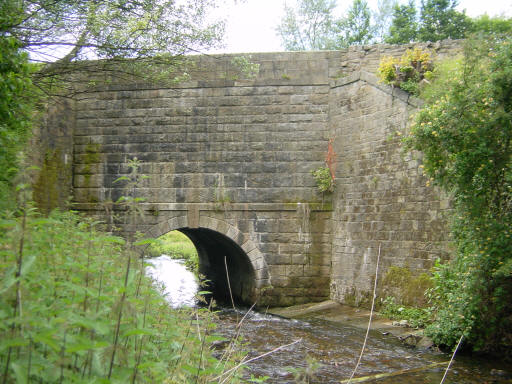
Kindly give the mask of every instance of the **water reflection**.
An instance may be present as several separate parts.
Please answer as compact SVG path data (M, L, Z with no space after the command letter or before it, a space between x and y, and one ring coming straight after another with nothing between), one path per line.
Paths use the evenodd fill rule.
M196 296L199 287L198 282L193 273L187 270L183 260L175 260L166 255L162 255L158 257L146 260L146 261L153 265L146 268L146 273L159 283L163 284L166 297L172 307L176 308L187 306L191 307L196 305Z

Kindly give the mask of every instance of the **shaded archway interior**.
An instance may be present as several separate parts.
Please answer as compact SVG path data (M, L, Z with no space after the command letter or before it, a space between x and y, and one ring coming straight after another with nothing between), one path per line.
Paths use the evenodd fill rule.
M252 305L254 300L255 284L255 274L254 269L246 253L233 240L218 232L204 228L182 228L178 230L188 236L193 243L197 250L199 259L199 273L205 277L208 282L206 288L212 292L212 296L217 302L224 303L231 303L230 292L230 288L235 303L240 304Z

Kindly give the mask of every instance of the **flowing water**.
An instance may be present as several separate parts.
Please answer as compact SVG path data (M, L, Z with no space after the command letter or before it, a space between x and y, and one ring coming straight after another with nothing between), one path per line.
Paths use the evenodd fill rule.
M346 324L316 319L294 320L251 311L246 317L246 310L225 308L219 311L218 332L228 337L233 337L237 331L237 324L244 318L241 328L241 335L248 344L249 358L254 358L278 348L275 352L249 363L246 372L258 376L269 376L268 382L277 384L296 383L296 376L308 374L310 383L340 383L349 378L356 363L364 341L366 330ZM386 335L379 331L370 331L369 338L355 378L367 377L367 380L351 381L357 382L398 384L415 383L440 383L444 373L445 365L438 364L450 360L450 355L420 350L406 346L394 336ZM153 277L165 285L172 306L194 305L194 295L197 290L197 283L181 262L163 256L152 260L154 267L148 271ZM497 362L461 356L457 356L444 382L476 384L489 383L512 383L512 378L504 376L512 369ZM370 377L384 373L384 377ZM293 343L286 347L281 347Z

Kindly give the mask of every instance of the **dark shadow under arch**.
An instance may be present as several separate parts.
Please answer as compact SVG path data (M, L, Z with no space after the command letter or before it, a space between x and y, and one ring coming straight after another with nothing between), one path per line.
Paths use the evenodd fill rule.
M199 273L205 277L209 282L207 289L211 291L214 299L218 302L223 303L231 303L229 288L230 285L234 301L238 304L253 305L255 298L255 271L248 256L240 246L231 239L224 235L216 231L205 228L180 228L178 230L188 236L193 243L197 250L199 258ZM229 279L229 286L226 271L226 262L227 264Z

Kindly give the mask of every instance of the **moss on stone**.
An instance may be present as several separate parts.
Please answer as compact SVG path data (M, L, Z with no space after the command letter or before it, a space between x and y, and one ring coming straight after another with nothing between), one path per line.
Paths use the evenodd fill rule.
M64 208L70 192L63 189L59 180L63 175L67 175L70 171L70 165L66 165L62 159L62 154L60 150L48 150L45 154L39 173L33 187L33 198L40 212L46 215L56 208Z
M101 162L100 149L100 144L92 143L88 143L85 149L84 164L83 172L84 176L84 187L90 187L90 180L92 173L92 169L91 165L96 164Z
M426 299L424 294L427 289L432 287L432 283L430 277L427 273L422 273L416 276L411 271L407 266L405 267L391 266L388 270L383 280L384 290L383 288L384 296L394 297L397 302L404 305L411 306L421 307L426 305Z
M311 210L320 211L332 211L333 209L333 205L332 201L320 201L316 200L304 201L305 200L300 201L296 200L298 201L284 201L283 204L284 204L286 208L295 209L296 209L298 204L307 204L309 205Z
M93 174L93 170L92 165L101 163L101 155L100 153L101 145L96 143L89 143L85 148L84 164L83 173L84 179L84 183L83 187L88 188L90 187L90 181ZM95 203L99 202L98 196L91 196L88 191L86 200L91 203Z

